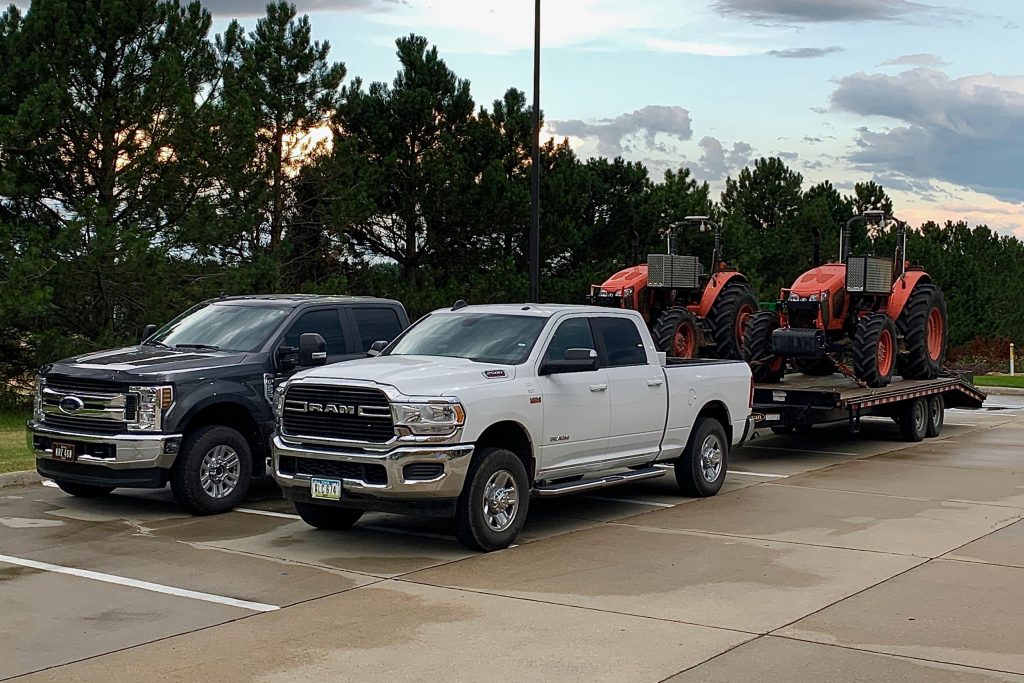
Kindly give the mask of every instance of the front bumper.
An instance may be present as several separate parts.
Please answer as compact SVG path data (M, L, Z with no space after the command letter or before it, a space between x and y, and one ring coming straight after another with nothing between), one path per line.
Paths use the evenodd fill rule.
M26 426L26 439L28 447L34 452L38 466L42 460L44 466L53 463L68 464L52 458L51 446L52 442L74 444L78 453L76 465L114 470L158 469L167 470L172 466L182 439L182 434L123 434L101 435L55 429L35 420L30 420Z

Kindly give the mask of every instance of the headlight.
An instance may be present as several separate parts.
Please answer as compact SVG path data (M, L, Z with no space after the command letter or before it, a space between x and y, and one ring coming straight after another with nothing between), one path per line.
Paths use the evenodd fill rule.
M43 409L43 398L42 396L46 381L45 377L41 375L37 375L35 381L35 389L33 399L33 415L35 420L42 420L44 416Z
M808 301L815 302L819 300L819 295L817 294L813 294L808 297Z
M283 412L287 382L284 382L278 387L274 391L272 404L275 420L279 425L283 416Z
M791 292L788 298L789 301L799 301L800 299L800 295L794 292Z
M465 423L465 412L463 406L457 402L432 401L421 403L398 403L392 404L392 416L396 426L408 428L413 434L448 434Z
M634 288L632 287L628 287L623 290L622 295L624 297L628 297L632 296L634 292Z
M824 302L828 300L829 296L829 292L827 290L823 290L820 294L820 300Z
M173 387L166 385L164 386L133 386L129 388L129 392L136 395L138 399L135 420L129 422L128 427L130 431L160 431L162 427L163 417L173 403Z

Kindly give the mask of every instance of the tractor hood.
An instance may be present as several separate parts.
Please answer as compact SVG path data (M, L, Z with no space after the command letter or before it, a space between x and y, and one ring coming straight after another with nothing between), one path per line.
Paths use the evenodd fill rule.
M601 285L601 289L605 292L612 293L617 293L628 288L638 289L646 286L648 278L648 266L645 264L624 269L616 273L607 280Z
M828 291L830 296L836 294L845 287L846 273L846 265L839 263L829 263L810 270L799 276L790 289L784 293L783 299L789 298L788 294L794 294L803 299L816 295L823 291Z

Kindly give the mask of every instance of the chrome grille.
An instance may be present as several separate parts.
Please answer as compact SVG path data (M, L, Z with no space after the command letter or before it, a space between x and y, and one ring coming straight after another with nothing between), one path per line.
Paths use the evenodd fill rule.
M42 391L43 422L51 427L86 433L107 434L124 433L128 431L128 422L135 419L138 397L124 393L127 388L111 381L86 379L61 376L48 376ZM80 401L80 407L72 412L63 411L60 406L62 399L73 397Z
M333 387L296 385L288 388L285 397L282 422L282 433L287 436L336 439L356 442L385 443L395 438L395 431L391 415L390 404L384 393L378 390L358 387Z

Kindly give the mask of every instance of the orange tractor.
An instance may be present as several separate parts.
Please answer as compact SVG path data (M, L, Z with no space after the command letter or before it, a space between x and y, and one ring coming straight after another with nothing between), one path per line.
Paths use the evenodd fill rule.
M867 211L849 221L842 232L839 261L819 265L799 276L790 289L782 289L777 312L762 312L751 317L744 337L743 358L751 364L755 380L768 383L779 381L785 373L787 360L801 373L813 375L829 375L839 370L869 387L885 387L896 373L906 379L931 379L939 376L947 349L947 311L943 293L922 268L909 265L906 259L906 224L879 211ZM851 256L850 251L851 227L858 222L868 222L877 231L894 228L897 243L894 259L874 256ZM820 232L814 231L814 263L820 264ZM852 357L852 370L841 358Z
M648 254L647 263L623 269L600 285L593 285L588 300L597 305L638 310L646 320L659 350L678 358L710 357L740 359L743 335L747 321L758 309L758 302L746 277L724 262L722 257L721 228L706 216L692 216L670 226L667 235L667 254ZM710 274L705 272L697 256L675 254L678 232L682 227L695 227L702 232L713 230L714 247Z

